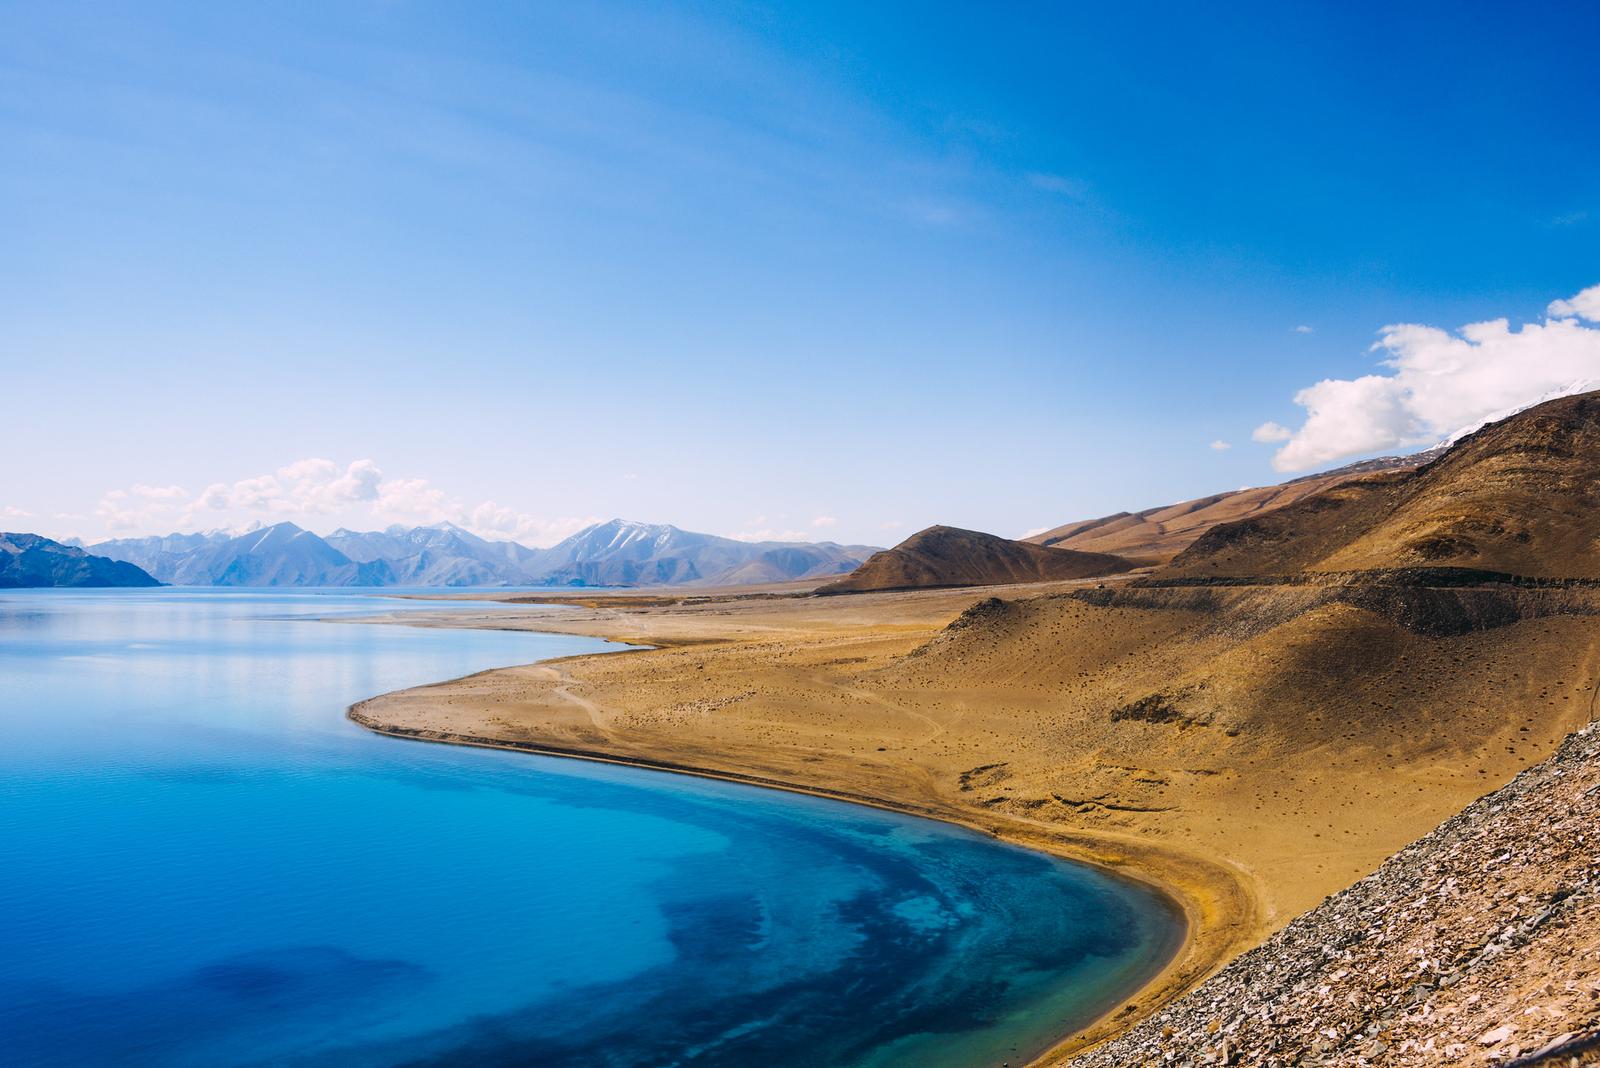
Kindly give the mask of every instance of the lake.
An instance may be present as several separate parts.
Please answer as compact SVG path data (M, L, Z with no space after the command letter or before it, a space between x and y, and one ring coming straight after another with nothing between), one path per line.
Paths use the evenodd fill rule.
M0 1054L6 1065L241 1065L814 1066L872 1068L1018 1064L1138 985L1171 955L1182 928L1166 902L1136 885L942 824L816 798L636 769L384 738L349 723L347 705L381 692L500 666L613 648L598 639L337 622L363 613L440 611L440 606L338 592L150 591L8 591L0 596Z

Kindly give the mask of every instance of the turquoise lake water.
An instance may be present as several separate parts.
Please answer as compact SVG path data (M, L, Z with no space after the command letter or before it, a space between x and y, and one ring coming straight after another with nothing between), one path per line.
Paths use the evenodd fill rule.
M347 705L380 692L494 667L607 648L587 638L319 621L323 617L438 608L356 595L166 590L4 592L0 601L0 1059L8 1065L646 1066L956 1066L1019 1063L1160 966L1180 928L1165 903L1126 883L947 826L835 802L646 771L381 738L346 721Z

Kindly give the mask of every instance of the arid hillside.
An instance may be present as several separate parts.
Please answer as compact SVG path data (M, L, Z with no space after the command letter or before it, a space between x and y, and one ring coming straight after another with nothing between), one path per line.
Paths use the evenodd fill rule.
M1538 578L1600 579L1600 392L1552 400L1477 431L1425 466L1370 475L1343 483L1263 515L1212 527L1172 561L1162 577L1203 578L1285 575L1418 567L1472 569Z
M701 599L698 603L539 608L459 620L470 625L526 627L659 643L654 650L507 669L373 699L352 712L361 723L396 734L607 758L821 791L966 822L1018 840L1109 863L1170 888L1189 912L1196 936L1166 986L1180 989L1372 870L1392 853L1548 753L1588 716L1600 667L1600 621L1588 590L1509 590L1513 610L1489 624L1418 628L1406 613L1342 602L1321 587L1129 589L1100 590L923 591L822 598ZM1155 1001L1155 990L1115 1022L1132 1022Z
M1163 981L1057 1055L1140 1020L1152 1008L1375 869L1392 854L1546 756L1592 715L1600 676L1600 584L1539 580L1595 576L1597 397L1547 404L1481 431L1417 472L1381 473L1303 499L1260 518L1215 528L1155 577L993 588L867 593L849 597L771 596L594 601L589 606L457 619L457 623L586 633L657 645L657 649L512 669L379 697L352 710L359 722L399 735L505 745L717 774L877 802L971 824L1026 843L1096 860L1167 887L1190 915L1192 939Z
M933 526L921 531L891 549L878 552L845 577L817 589L819 594L1060 581L1123 573L1135 566L1119 556L1055 549L948 526Z
M1249 1064L1280 1068L1302 1065L1428 1066L1490 1064L1553 1068L1600 1063L1600 859L1594 838L1600 825L1600 728L1591 726L1569 738L1557 754L1471 806L1386 862L1374 874L1319 906L1131 1033L1073 1062L1082 1068L1122 1068L1129 1065Z
M1439 454L1432 450L1417 455L1364 461L1276 485L1228 491L1188 501L1065 524L1024 540L1041 545L1125 556L1141 562L1166 562L1215 525L1267 514L1316 493L1369 473L1414 468Z

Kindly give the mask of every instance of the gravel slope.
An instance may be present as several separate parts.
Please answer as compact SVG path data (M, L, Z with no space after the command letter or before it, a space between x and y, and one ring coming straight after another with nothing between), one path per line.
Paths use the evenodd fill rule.
M1134 1031L1071 1061L1078 1068L1142 1065L1547 1065L1600 1064L1600 726L1592 725L1571 735L1553 756L1477 802L1383 864L1372 876L1333 896Z

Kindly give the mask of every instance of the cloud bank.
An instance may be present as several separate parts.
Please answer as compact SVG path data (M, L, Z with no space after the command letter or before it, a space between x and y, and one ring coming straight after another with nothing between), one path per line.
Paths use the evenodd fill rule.
M326 527L331 516L347 523L422 525L449 522L486 538L547 546L595 521L591 518L538 518L491 501L468 505L423 478L388 478L372 459L360 459L343 466L325 458L305 458L271 472L230 482L214 482L196 494L178 485L159 486L143 483L104 494L95 513L114 535L181 532L230 526L244 520L289 521Z
M1273 421L1269 421L1257 427L1252 433L1252 440L1261 443L1277 443L1287 441L1293 437L1293 431Z
M1350 456L1428 445L1543 400L1600 386L1600 284L1549 305L1545 319L1513 329L1505 318L1462 326L1454 332L1413 323L1384 326L1372 350L1386 353L1381 362L1386 372L1349 379L1327 379L1299 391L1293 400L1307 412L1303 426L1293 431L1268 421L1251 435L1258 442L1284 442L1273 458L1274 468L1286 472L1302 471Z

